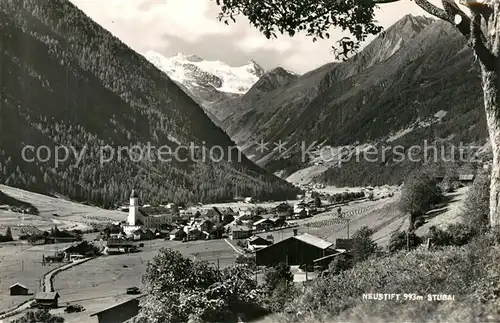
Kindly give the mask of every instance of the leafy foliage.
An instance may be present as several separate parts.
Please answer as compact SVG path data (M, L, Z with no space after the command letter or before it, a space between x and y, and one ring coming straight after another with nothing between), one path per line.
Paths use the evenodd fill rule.
M433 226L429 229L427 236L431 241L432 245L439 246L462 246L468 243L475 237L478 235L477 229L462 223L458 223L449 225L444 229Z
M280 263L275 266L267 270L264 277L265 281L265 285L267 289L271 292L275 289L281 284L289 284L293 282L293 274L291 273L291 269L289 265L282 263Z
M479 232L483 232L488 228L489 222L490 177L490 175L484 172L477 175L472 186L468 192L464 204L464 208L461 215L467 225L473 227L477 228Z
M12 228L8 227L7 228L4 235L0 235L0 242L8 242L13 241L13 237L12 234L11 229Z
M13 321L13 323L42 323L40 322L47 323L61 323L65 322L65 319L61 317L54 315L50 314L48 310L39 310L37 311L29 311L23 316Z
M391 234L390 241L388 247L388 252L393 253L402 250L406 250L407 248L414 249L420 245L424 241L413 232L409 233L406 231L398 231Z
M332 262L331 261L328 268L329 274L336 275L344 271L352 268L353 267L353 263L352 259L348 256L344 255L340 255L335 257L334 258Z
M195 262L182 256L178 251L163 248L148 265L146 272L142 279L147 288L148 294L142 313L150 322L188 322L193 316L204 321L217 322L235 314L248 312L253 313L260 311L261 293L250 270L244 266L238 266L226 268L220 271L210 266L205 262Z
M218 19L228 24L230 19L234 22L237 15L243 15L249 19L250 23L268 38L277 37L277 33L286 34L293 36L298 32L304 31L308 36L312 36L313 40L329 38L329 30L335 26L348 31L355 38L344 37L338 41L338 48L334 47L336 58L347 58L359 48L361 43L370 35L376 35L382 31L382 27L378 26L374 18L374 10L376 6L373 1L357 1L353 0L341 1L321 0L317 1L311 0L302 1L296 0L290 1L268 0L262 1L240 0L215 0L216 4L222 8Z
M352 237L352 248L351 253L353 257L353 263L361 262L366 260L373 256L379 254L380 250L376 243L372 240L371 236L373 235L374 231L367 226L363 226L354 233Z
M488 315L495 320L499 319L497 294L500 290L498 279L500 252L493 236L489 234L477 241L460 248L450 247L438 251L416 250L409 253L403 252L396 253L390 256L373 259L356 264L354 268L340 273L317 279L301 291L296 300L290 303L288 308L294 309L294 313L303 313L299 321L307 321L308 317L314 321L396 321L431 321L440 320L444 317L451 321L475 320L481 317L483 321ZM408 293L409 290L419 295L424 295L424 301L418 302L410 300L391 301L367 301L362 298L362 294L377 293ZM427 294L448 294L455 295L455 302L427 302ZM484 296L477 297L484 292Z
M410 214L411 217L410 222L410 229L413 230L416 218L422 215L429 210L432 205L442 200L442 194L437 184L437 182L430 174L420 171L411 173L407 178L404 185L400 200L400 206L402 210Z

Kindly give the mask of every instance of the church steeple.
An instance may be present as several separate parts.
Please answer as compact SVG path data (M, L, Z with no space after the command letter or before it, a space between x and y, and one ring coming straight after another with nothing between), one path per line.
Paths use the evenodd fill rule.
M129 207L128 224L131 226L135 226L138 219L139 213L138 195L134 188L130 195L130 203Z

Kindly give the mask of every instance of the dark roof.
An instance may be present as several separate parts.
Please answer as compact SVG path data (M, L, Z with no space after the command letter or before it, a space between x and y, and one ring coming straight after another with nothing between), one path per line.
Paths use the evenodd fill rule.
M262 241L267 242L265 243L271 244L271 242L270 241L259 236L253 236L247 239L249 242Z
M235 226L232 228L232 232L237 231L254 231L250 228L245 226Z
M139 197L137 192L134 190L136 189L132 189L130 196L130 198L137 198Z
M330 248L334 244L330 242L322 239L313 235L307 234L309 233L304 233L304 234L296 236L291 237L306 243L314 246L321 249L325 249Z
M222 215L222 214L218 208L217 207L213 207L207 211L206 216L211 216Z
M141 207L139 208L139 212L144 216L153 216L170 215L173 213L171 209L159 206L154 206L156 207Z
M60 297L58 293L56 292L37 292L35 295L35 299L38 300L54 300Z
M133 298L122 302L108 307L102 310L96 312L92 314L89 315L91 316L95 316L107 311L111 310L122 305L134 302L138 302L138 298ZM138 296L141 297L143 296Z
M313 246L317 248L325 250L328 249L332 249L333 245L334 244L330 242L309 234L305 233L297 236L292 236L272 245L266 247L266 248L256 251L259 252L262 250L267 250L267 248L270 248L278 245L290 239L295 239Z
M274 223L273 221L267 218L262 218L262 219L255 222L254 225L258 225L262 223L269 222Z

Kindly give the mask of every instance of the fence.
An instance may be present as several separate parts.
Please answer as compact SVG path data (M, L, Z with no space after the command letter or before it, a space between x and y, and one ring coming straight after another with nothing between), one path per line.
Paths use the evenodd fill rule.
M354 215L360 214L365 212L372 208L374 206L368 206L363 208L340 213L343 215L340 217L331 219L327 219L319 221L311 222L304 224L305 227L312 227L316 228L328 226L347 224L350 219L348 218Z

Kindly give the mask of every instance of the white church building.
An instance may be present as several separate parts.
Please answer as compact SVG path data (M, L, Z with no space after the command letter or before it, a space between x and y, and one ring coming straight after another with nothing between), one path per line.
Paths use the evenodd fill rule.
M151 206L143 207L139 207L139 194L133 189L131 193L130 198L127 221L127 225L123 227L124 231L127 236L132 235L132 233L140 229L160 229L163 224L171 224L172 220L175 215L175 209L171 208L166 208L161 206L155 207Z

